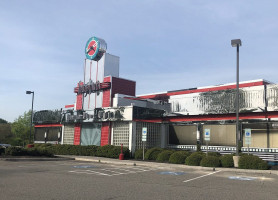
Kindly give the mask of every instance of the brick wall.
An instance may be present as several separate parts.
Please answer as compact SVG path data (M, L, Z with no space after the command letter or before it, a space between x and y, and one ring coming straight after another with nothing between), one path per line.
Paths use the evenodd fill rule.
M101 146L107 145L110 144L110 122L102 122L101 135Z
M75 124L74 131L74 145L80 145L80 141L81 131L81 124Z
M76 110L82 110L83 104L82 106L83 102L83 96L84 95L81 94L77 95L76 100ZM83 85L83 82L81 82L81 85Z
M113 77L112 78L112 92L111 99L113 99L116 93L121 94L127 95L134 96L135 96L136 87L136 83L137 82L124 79Z
M104 90L103 93L103 100L102 107L108 107L112 106L111 103L111 89L106 89L108 90ZM104 82L111 82L111 77L105 77L103 81Z

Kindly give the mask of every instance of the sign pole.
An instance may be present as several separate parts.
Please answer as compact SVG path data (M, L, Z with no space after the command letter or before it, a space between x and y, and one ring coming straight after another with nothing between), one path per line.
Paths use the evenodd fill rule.
M208 141L206 141L206 151L207 149L206 154L208 157Z
M143 151L143 161L144 159L144 155L145 157L144 152L145 148L145 144L147 140L147 127L143 127L142 130L142 137Z
M204 138L206 142L206 156L208 156L208 143L210 140L210 129L205 129L205 134L204 132L205 136Z
M252 135L251 137L252 133L251 135L251 129L245 129L245 144L249 145L248 146L248 156L250 154L250 150L249 147L251 143L251 139Z
M144 160L144 154L145 146L145 142L143 142L143 162Z

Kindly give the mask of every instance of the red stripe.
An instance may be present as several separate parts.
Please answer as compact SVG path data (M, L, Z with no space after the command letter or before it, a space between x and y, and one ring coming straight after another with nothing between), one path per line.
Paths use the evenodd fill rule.
M60 124L46 124L42 125L37 125L33 126L36 128L43 127L61 127L64 125Z
M230 120L236 120L236 118L235 114L224 114L220 115L193 115L189 116L173 117L159 118L155 119L147 120L134 119L134 121L143 122L151 122L155 123L164 122L170 122L197 121L211 121ZM272 111L274 112L262 113L242 113L239 115L239 119L241 120L248 119L261 119L274 118L278 118L278 112L276 111Z
M70 104L72 105L65 105L65 108L70 108L74 107L74 104Z
M151 95L141 96L139 96L139 98L146 99L161 99L161 97L167 97L175 95L187 94L194 93L204 92L215 91L224 90L233 89L237 88L236 87L235 83L234 85L221 86L208 88L205 88L193 90L189 90L173 92L164 93ZM264 81L260 81L256 82L246 83L239 84L239 88L249 87L263 85L265 84Z

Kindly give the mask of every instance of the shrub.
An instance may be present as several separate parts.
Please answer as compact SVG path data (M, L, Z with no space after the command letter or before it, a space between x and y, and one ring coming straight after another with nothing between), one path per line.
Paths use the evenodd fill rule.
M171 155L172 154L174 153L174 150L164 150L158 154L156 161L163 162L168 162Z
M53 156L53 153L49 151L45 148L38 148L40 147L27 149L20 147L8 147L10 148L6 148L5 155L14 156L45 156L49 157Z
M9 147L5 149L5 155L16 156L22 156L27 155L27 153L26 149L25 149L21 147L15 147L11 146L13 147Z
M179 151L175 152L170 156L169 161L170 163L179 164L183 164L185 163L185 159L190 155L190 152L186 151Z
M113 148L111 148L108 152L107 156L105 157L114 158L119 158L119 156L121 153L121 146L113 146ZM129 158L130 156L130 152L128 148L127 147L123 147L123 150L124 158Z
M45 148L31 148L26 150L27 155L32 156L40 156L53 157L53 153L49 151Z
M218 152L208 152L208 156L212 156L221 157L221 154Z
M186 158L185 163L187 165L195 166L199 166L201 161L205 155L204 153L200 152L195 152L193 153L189 156Z
M121 148L120 146L106 145L104 146L98 147L97 152L96 150L96 155L102 157L115 158L119 158L119 156L121 152ZM128 148L127 147L123 147L123 153L125 158L129 158L130 156L130 152Z
M224 167L231 168L229 167L234 167L233 156L234 155L228 154L224 155L220 157L221 166Z
M100 147L93 145L88 145L90 146L86 146L86 151L88 156L96 156L97 154L97 149Z
M5 148L0 147L0 156L5 153Z
M104 145L106 146L102 146L98 148L96 155L100 157L108 157L108 152L112 150L113 148L113 146L111 145Z
M213 156L207 155L209 156L204 156L200 163L201 166L206 167L218 167L220 166L220 162L219 157L215 156Z
M239 162L239 168L244 169L257 169L264 170L268 169L268 166L267 162L264 161L258 157L253 155L244 155L240 157Z
M135 156L134 154L135 158L135 159L140 160L144 159L143 158L143 149L137 149L135 152ZM144 152L146 156L146 153L147 149L144 149Z
M148 160L156 160L158 155L162 150L163 152L163 149L155 147L153 148L152 148L146 151L145 159Z

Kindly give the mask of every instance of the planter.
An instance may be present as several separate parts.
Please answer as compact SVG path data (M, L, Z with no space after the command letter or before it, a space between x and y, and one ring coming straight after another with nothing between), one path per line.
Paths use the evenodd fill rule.
M234 166L236 168L238 168L239 165L238 165L240 157L241 156L233 156Z

